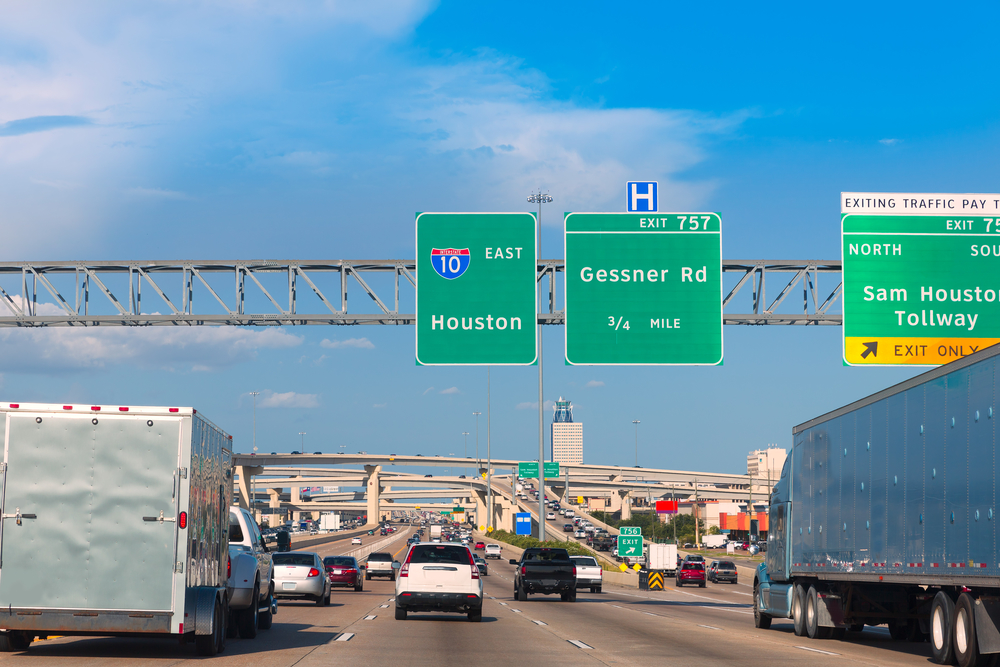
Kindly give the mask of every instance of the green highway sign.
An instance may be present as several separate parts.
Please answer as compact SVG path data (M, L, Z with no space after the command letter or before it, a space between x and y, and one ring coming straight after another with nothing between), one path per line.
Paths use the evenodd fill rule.
M416 362L423 365L531 365L537 359L536 217L530 213L419 213L416 217Z
M1000 284L994 279L1000 272L1000 194L980 194L842 193L843 359L847 365L934 365L947 363L1000 342Z
M519 462L518 467L518 476L522 478L538 478L538 464L535 460L531 462ZM544 478L558 478L560 474L559 462L544 462Z
M628 536L620 535L617 542L617 555L620 557L641 557L643 554L643 540L642 536Z
M718 365L723 359L721 217L716 213L565 213L565 352L568 365Z
M641 536L641 526L620 526L619 529L619 536Z

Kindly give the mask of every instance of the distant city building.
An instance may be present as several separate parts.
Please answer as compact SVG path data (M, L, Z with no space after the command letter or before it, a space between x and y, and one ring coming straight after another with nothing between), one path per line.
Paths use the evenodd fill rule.
M583 463L583 423L573 421L572 403L561 396L554 406L553 422L551 426L551 456L552 460L560 463L575 464Z
M753 451L748 454L747 461L747 474L754 479L769 479L773 482L778 480L787 455L786 450L770 444L767 449Z

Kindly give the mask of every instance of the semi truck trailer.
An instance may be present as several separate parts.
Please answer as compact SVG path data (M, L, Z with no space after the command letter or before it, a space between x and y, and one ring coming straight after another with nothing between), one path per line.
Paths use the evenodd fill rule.
M1000 562L997 526L998 519L997 447L1000 392L1000 344L935 369L793 428L793 448L771 493L767 554L755 574L753 606L755 626L768 629L773 618L792 618L795 634L817 639L840 638L867 625L887 625L894 640L930 641L933 661L943 665L956 661L963 667L988 663L1000 652Z
M121 635L172 636L195 643L198 653L212 656L224 648L226 639L229 518L233 484L231 437L191 408L106 405L56 405L0 402L0 418L4 423L0 509L0 651L26 650L34 638L52 635Z

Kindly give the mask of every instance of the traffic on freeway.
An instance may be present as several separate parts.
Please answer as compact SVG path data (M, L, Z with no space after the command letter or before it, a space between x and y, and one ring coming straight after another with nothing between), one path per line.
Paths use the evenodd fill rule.
M528 655L553 665L608 664L640 665L661 664L733 665L738 664L797 665L801 664L924 665L927 661L930 645L893 642L886 629L872 628L853 634L850 641L812 646L793 634L791 623L776 622L767 634L754 629L750 585L743 583L678 590L669 584L664 591L645 591L605 584L601 593L580 589L574 602L563 602L559 596L532 595L522 602L514 597L515 567L502 559L491 564L489 577L482 577L482 621L470 623L468 614L455 611L410 611L402 621L396 613L399 585L388 578L365 580L360 591L352 587L334 588L327 607L305 599L281 599L272 626L254 639L229 638L223 654L208 660L230 665L267 664L274 667L364 663L389 664L468 665L470 656L488 654L490 665L521 665ZM75 665L176 664L197 659L189 647L167 640L114 637L54 637L34 643L25 652L0 655L0 660L27 665ZM405 526L379 549L404 562L415 527ZM323 559L351 554L350 539L337 539L310 549ZM437 548L450 543L423 543L426 548Z

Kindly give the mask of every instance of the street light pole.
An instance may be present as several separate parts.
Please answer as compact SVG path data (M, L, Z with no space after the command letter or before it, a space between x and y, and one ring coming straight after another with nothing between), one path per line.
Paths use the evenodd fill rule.
M250 394L253 400L253 418L252 441L254 454L256 454L257 449L256 442L256 397L261 393L253 390ZM253 483L253 477L251 474L249 482L250 483L249 490L249 503L251 512L254 513L255 495ZM255 513L254 515L255 519L257 518Z
M306 453L304 451L304 436L307 432L299 432L299 434L301 438L301 449L302 453Z
M641 423L640 420L633 420L632 422L635 426L635 467L638 468L638 458L637 437L637 429L639 424Z
M467 441L469 433L470 432L463 432L464 440L465 438L465 443L464 458L468 459L467 454ZM466 474L468 472L466 467Z
M493 510L492 487L491 476L492 472L491 455L491 410L490 387L490 371L491 367L487 366L488 373L487 378L488 395L487 406L487 455L488 459L487 468L487 482L488 490L486 527L488 531L492 530L492 526L494 514Z
M538 352L538 417L539 454L538 465L539 509L539 541L545 541L544 464L545 460L544 447L544 412L543 389L543 346L542 327L538 325L538 340L537 344ZM527 202L538 204L537 230L537 259L541 261L541 221L542 203L552 203L553 198L539 189L538 193L533 193L527 197ZM541 307L541 299L542 281L538 279L538 307Z
M481 411L475 411L472 413L476 418L476 450L477 472L477 477L479 473L478 471L481 467L481 463L479 455L478 442L479 431L478 430L478 419L481 414Z

